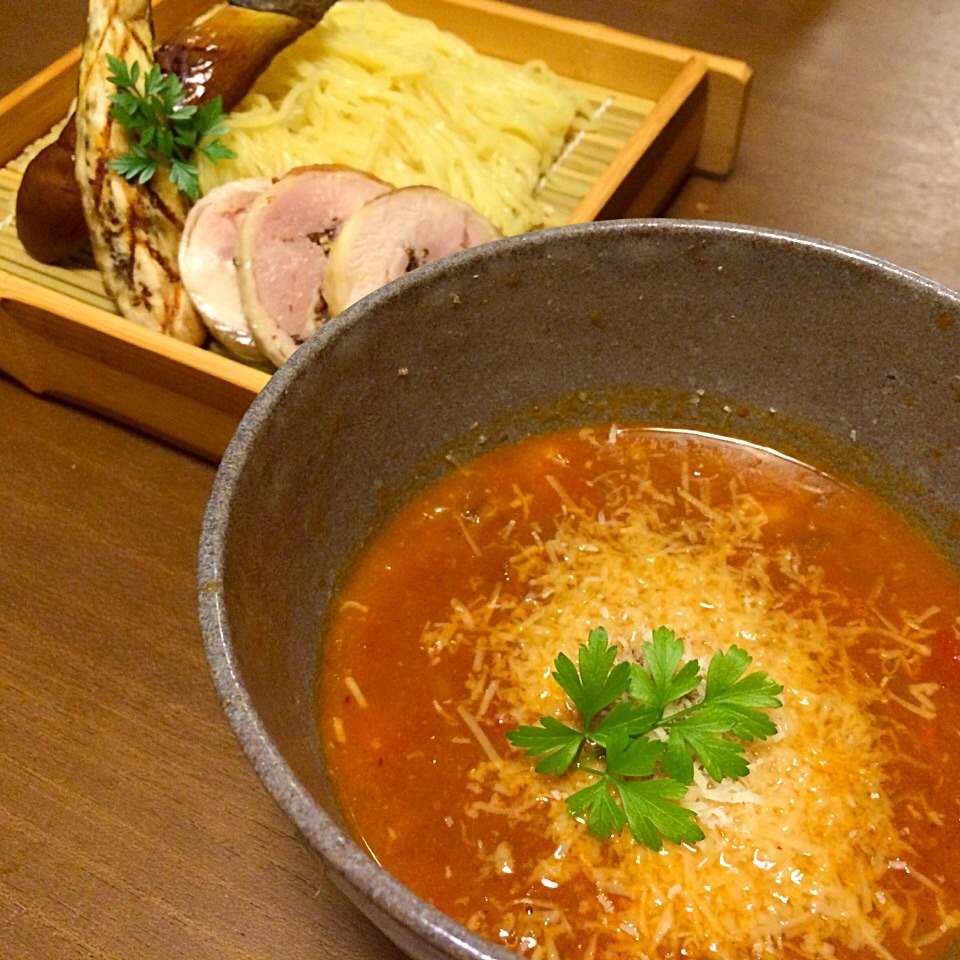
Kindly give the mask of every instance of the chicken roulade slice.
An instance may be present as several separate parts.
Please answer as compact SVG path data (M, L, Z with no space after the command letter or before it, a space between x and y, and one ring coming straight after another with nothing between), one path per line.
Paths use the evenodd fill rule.
M251 332L262 352L278 367L323 324L329 315L324 288L329 247L348 218L368 202L392 189L388 184L358 170L338 165L314 165L296 168L277 180L252 203L242 223L238 243L238 276L242 301Z
M414 186L396 190L370 201L345 224L330 248L324 291L331 315L339 312L385 284L418 267L459 251L499 238L499 231L468 204L432 187Z
M250 330L241 300L237 271L237 250L241 223L251 204L273 183L268 178L244 178L229 182L214 189L199 200L188 213L179 249L179 263L182 280L191 299L210 332L234 357L249 362L263 362L264 358Z

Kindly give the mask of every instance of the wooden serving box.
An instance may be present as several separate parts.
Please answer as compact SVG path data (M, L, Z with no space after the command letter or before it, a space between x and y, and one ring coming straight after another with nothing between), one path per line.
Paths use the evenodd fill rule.
M250 403L271 375L205 348L192 347L140 327L116 315L89 258L54 267L34 262L20 247L13 218L16 192L27 161L69 112L75 95L80 51L78 46L0 102L0 368L32 391L66 400L133 426L210 460L217 461ZM494 0L390 0L400 12L427 18L468 41L479 51L509 61L542 60L604 105L604 122L557 165L544 189L556 191L558 223L656 215L691 169L722 176L731 171L737 152L752 73L746 64L588 23L536 12ZM155 7L156 32L161 41L211 6L210 0L160 0Z

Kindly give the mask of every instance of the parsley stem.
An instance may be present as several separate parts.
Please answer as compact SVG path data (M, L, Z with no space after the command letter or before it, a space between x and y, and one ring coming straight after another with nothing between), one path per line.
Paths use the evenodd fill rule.
M699 702L665 716L661 712L661 716L654 728L660 728L664 729L674 725L700 710L703 702Z
M609 774L604 770L600 770L592 767L580 765L579 769L585 772L591 773L603 778L608 778Z

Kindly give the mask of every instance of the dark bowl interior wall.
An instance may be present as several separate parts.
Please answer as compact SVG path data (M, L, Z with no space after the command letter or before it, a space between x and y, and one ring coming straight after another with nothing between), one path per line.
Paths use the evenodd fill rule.
M225 607L233 661L214 670L235 672L244 688L225 704L236 725L250 706L308 794L329 801L314 726L314 670L324 611L353 555L395 505L461 460L532 432L600 420L646 421L731 434L789 452L873 489L922 526L955 566L960 568L960 300L955 294L897 268L800 238L708 224L633 221L545 231L477 249L420 270L374 295L327 326L280 371L245 420L224 460L211 510L233 496L220 577L209 589ZM295 791L279 798L309 832L309 803ZM288 788L256 754L253 760L276 794Z

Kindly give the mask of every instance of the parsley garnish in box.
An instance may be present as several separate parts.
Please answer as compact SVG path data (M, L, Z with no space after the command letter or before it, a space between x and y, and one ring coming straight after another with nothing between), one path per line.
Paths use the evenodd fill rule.
M235 153L217 138L226 130L221 124L224 115L220 95L203 105L184 104L185 94L181 81L174 74L164 74L156 63L144 72L136 61L130 67L117 57L107 54L110 71L107 79L116 85L117 93L111 95L111 116L136 139L130 150L110 162L108 167L130 181L141 184L147 183L162 165L169 165L169 179L193 201L199 198L198 168L190 161L197 150L213 160L234 158Z
M683 661L684 641L664 626L653 631L651 640L643 644L643 663L616 662L618 651L603 627L597 627L579 647L578 664L562 653L555 659L553 677L582 716L580 730L549 716L540 717L539 726L522 726L507 733L510 742L538 760L536 772L562 776L575 767L596 777L593 783L567 797L567 809L576 817L584 816L590 833L606 838L628 826L636 842L657 851L664 841L695 843L705 838L692 810L679 805L694 777L695 762L715 781L745 777L750 772L741 741L765 739L778 731L766 711L783 706L778 697L783 688L761 671L745 672L753 658L737 645L715 653L708 664L702 697L683 705L703 681L699 660Z

